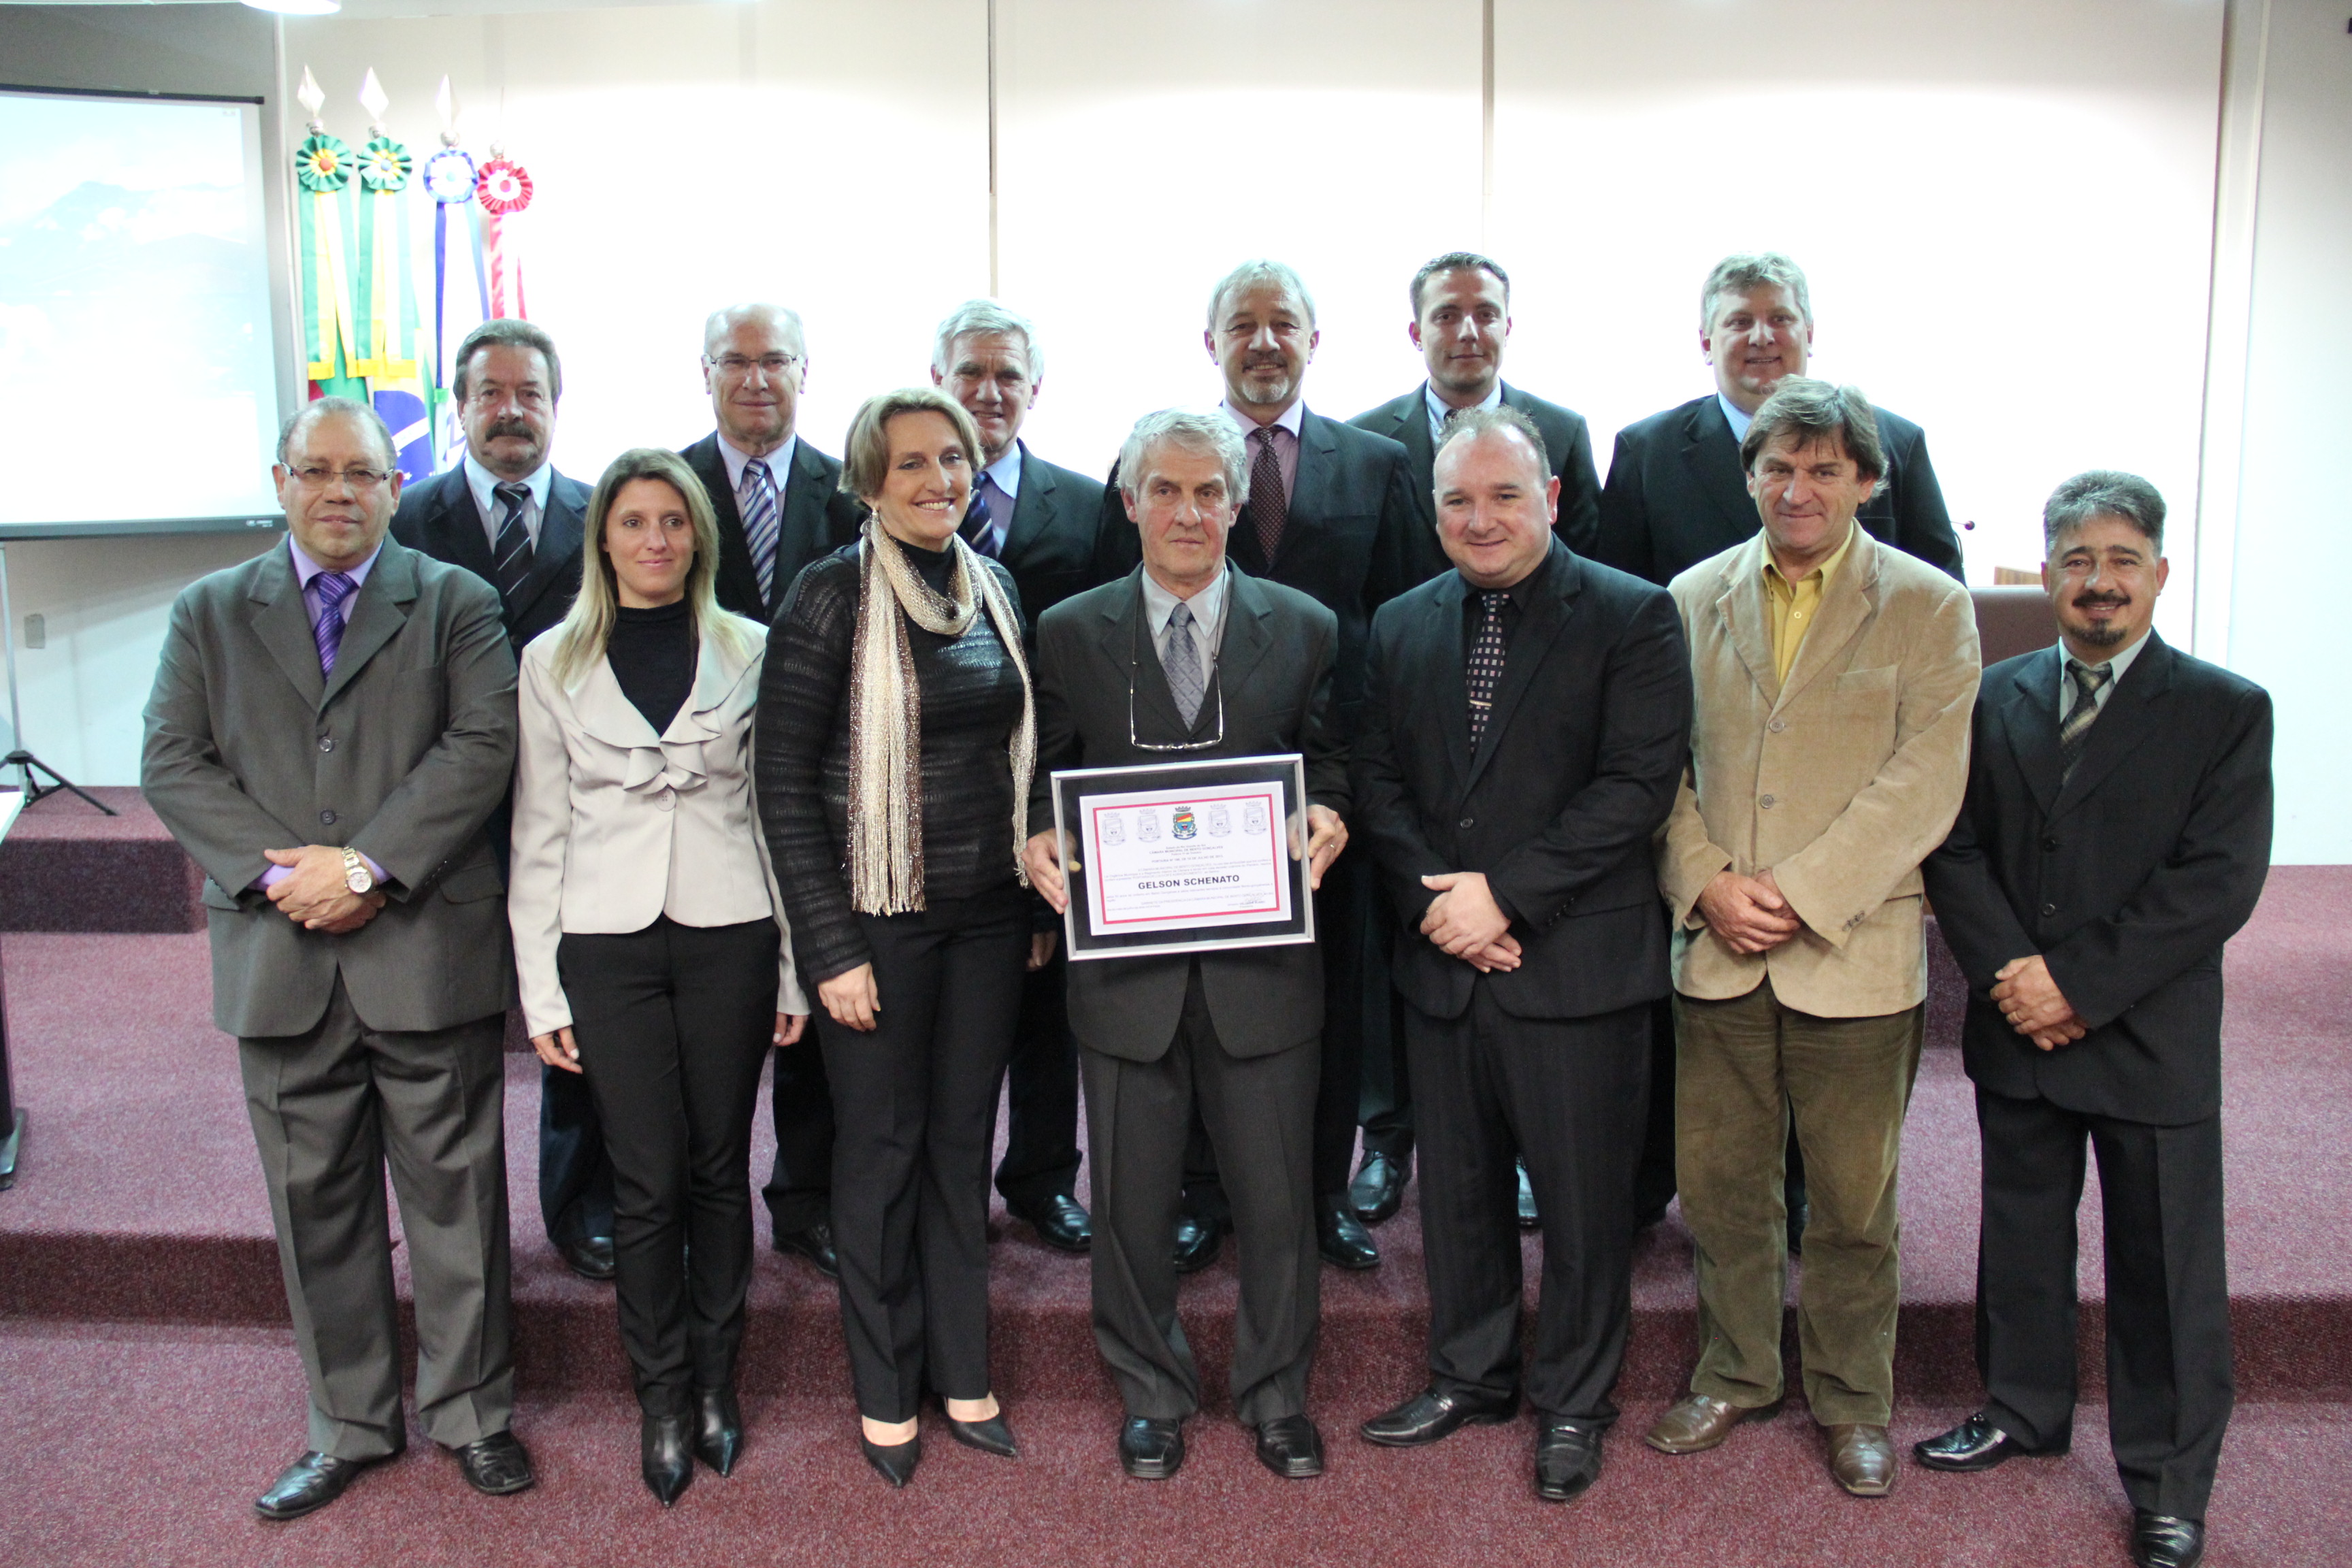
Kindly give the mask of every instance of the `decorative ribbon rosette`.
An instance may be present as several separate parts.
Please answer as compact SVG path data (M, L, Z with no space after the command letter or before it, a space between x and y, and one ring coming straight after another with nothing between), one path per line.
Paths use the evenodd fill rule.
M473 198L478 173L471 156L457 147L448 147L426 160L423 174L424 188L436 203L444 206L464 204Z
M307 67L298 98L312 114L310 133L295 152L295 171L300 195L296 202L306 372L311 381L329 384L329 390L351 390L332 384L362 374L352 368L360 359L349 259L353 247L351 214L344 198L358 163L349 145L328 132L316 117L325 99Z
M362 188L369 192L397 192L405 188L414 168L413 160L407 148L379 132L366 143L359 162Z
M314 194L341 193L349 184L353 160L350 147L340 139L315 128L296 152L296 164L299 181L303 190Z
M488 282L488 313L494 317L523 318L527 315L520 256L515 244L514 222L530 206L535 191L529 172L494 145L491 158L481 165L474 192L483 214L482 246Z

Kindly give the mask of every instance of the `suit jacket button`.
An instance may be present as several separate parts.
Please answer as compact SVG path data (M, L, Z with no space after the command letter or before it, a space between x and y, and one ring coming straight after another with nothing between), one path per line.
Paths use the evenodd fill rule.
M2059 840L2054 837L2046 837L2042 841L2042 847L2045 851L2053 852L2059 848Z
M334 742L331 736L320 738L319 748L322 753L331 752L334 750Z
M320 820L322 825L331 826L334 825L337 819L336 813L331 809L320 812Z
M2053 903L2044 902L2040 909L2041 913L2044 918L2054 916L2058 911L2057 906Z
M1759 803L1760 807L1766 809L1771 808L1775 803L1775 795L1769 794L1761 795Z
M1768 722L1768 729L1773 732L1782 732L1787 727L1787 722L1784 717L1774 717Z
M1475 825L1475 817L1465 816L1458 820L1457 826L1459 829L1466 830L1472 828Z

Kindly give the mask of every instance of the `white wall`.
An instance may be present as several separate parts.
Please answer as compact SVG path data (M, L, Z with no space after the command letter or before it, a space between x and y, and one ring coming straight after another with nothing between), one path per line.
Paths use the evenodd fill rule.
M2275 763L2280 798L2273 859L2281 863L2352 863L2352 815L2344 810L2345 781L2352 776L2352 700L2346 695L2340 604L2326 585L2341 580L2333 554L2352 534L2352 491L2344 484L2342 458L2352 437L2352 319L2344 308L2348 258L2352 258L2352 181L2345 159L2352 142L2352 46L2342 5L2315 0L2251 3L2241 37L2262 68L2251 77L2259 89L2260 142L2238 466L2214 482L2236 487L2231 609L2224 648L2207 651L2273 691L2278 724ZM2184 552L2170 545L2177 574ZM2291 577L2300 591L2281 597Z

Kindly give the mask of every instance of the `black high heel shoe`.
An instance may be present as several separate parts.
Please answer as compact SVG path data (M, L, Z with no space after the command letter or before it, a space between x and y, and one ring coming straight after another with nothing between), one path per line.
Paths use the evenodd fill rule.
M903 1489L911 1479L921 1457L920 1433L900 1444L886 1446L876 1444L860 1433L861 1450L869 1465L896 1489Z
M743 1449L742 1420L732 1386L697 1391L697 1427L693 1447L695 1456L723 1478L730 1474Z
M1007 1458L1018 1458L1014 1438L999 1410L998 1414L981 1420L967 1422L948 1416L951 1436L960 1443L990 1454Z
M646 1485L665 1508L670 1507L690 1484L693 1474L691 1419L684 1415L660 1415L646 1414L642 1420L641 1458L642 1473Z

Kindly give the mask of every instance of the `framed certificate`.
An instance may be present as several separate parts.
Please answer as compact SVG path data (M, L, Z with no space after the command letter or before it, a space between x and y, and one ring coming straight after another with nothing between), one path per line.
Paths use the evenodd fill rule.
M1303 854L1307 837L1303 758L1292 753L1126 767L1057 771L1051 776L1069 896L1064 940L1071 961L1312 942L1315 928Z

